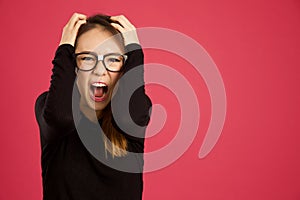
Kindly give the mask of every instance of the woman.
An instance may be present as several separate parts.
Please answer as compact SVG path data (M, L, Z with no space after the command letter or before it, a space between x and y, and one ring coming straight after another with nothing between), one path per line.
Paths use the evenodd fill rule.
M149 121L149 110L152 103L145 93L143 84L132 95L128 104L130 116L123 115L119 107L123 106L123 96L131 92L129 88L130 83L123 77L131 70L140 69L138 75L129 81L143 82L143 53L136 34L135 27L123 16L114 16L96 15L88 18L84 15L75 13L64 27L60 44L55 55L49 91L43 93L37 99L35 107L36 118L39 125L42 151L42 162L43 196L44 200L53 199L57 200L78 199L83 200L105 199L109 200L120 199L142 199L143 182L142 170L131 169L122 171L122 165L142 169L143 165L143 156L129 156L133 153L143 153L145 128L139 129L124 127L130 117L139 127L145 127ZM88 136L94 133L101 135L101 140L92 139L99 150L99 158L92 153L80 135ZM103 162L112 161L113 167ZM130 129L130 133L125 131Z

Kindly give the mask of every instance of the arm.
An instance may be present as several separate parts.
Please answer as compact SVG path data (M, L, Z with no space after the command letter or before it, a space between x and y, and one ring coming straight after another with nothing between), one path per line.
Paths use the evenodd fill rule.
M125 17L121 15L122 16L111 17L112 20L120 22L111 24L122 33L124 38L125 45L125 50L128 57L124 67L125 68L124 72L123 77L127 75L127 73L132 73L135 75L130 75L125 78L121 78L119 83L119 87L114 99L117 99L113 105L116 111L118 119L113 119L113 123L118 130L125 135L128 139L144 143L145 129L149 122L150 118L150 111L152 104L150 98L145 94L144 81L144 56L143 51L141 47L136 33L135 28ZM124 100L127 99L126 95L131 94L133 95L130 98L129 105L124 105ZM141 86L138 88L130 88L130 85L135 85L137 84ZM129 109L130 116L126 116L126 112L123 111ZM132 89L137 89L133 92Z
M59 46L56 52L54 60L52 61L53 65L51 80L49 91L44 93L38 97L36 103L35 108L36 112L36 116L40 129L42 135L45 140L52 140L73 127L72 108L72 97L73 85L76 77L75 73L74 64L72 58L72 54L74 50L73 46L66 44L62 44L64 45Z
M144 126L148 125L150 118L149 112L151 108L152 104L152 103L149 97L145 94L144 79L144 55L142 49L142 48L139 44L133 43L126 46L126 49L128 57L128 61L125 66L125 70L124 75L128 72L133 69L137 71L136 72L134 78L129 80L124 80L124 82L120 84L120 90L124 89L127 93L128 88L126 88L126 84L127 85L132 81L139 83L141 83L141 87L137 88L136 89L130 99L129 104L129 108L130 114L133 120L136 124L140 126Z
M73 58L75 37L76 37L77 31L80 26L84 21L85 16L77 14L74 14L64 28L60 45L56 51L55 56L52 62L53 66L51 79L49 91L44 93L37 98L35 106L35 110L36 118L40 128L41 136L44 141L53 141L74 128L74 125L72 113L72 96L73 88L76 76L75 71L75 62Z

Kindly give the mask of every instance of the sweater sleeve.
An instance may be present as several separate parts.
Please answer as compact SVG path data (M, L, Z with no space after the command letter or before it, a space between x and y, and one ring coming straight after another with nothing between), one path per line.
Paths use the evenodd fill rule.
M36 99L35 110L36 118L39 125L42 142L51 142L63 136L75 128L72 112L72 95L74 84L76 78L75 69L76 64L73 58L74 48L72 45L65 44L58 47L56 51L55 56L52 62L53 66L49 91L43 93ZM133 93L127 106L129 110L130 116L125 116L124 107L117 109L119 114L121 112L121 123L117 123L113 118L112 122L117 129L127 137L127 139L137 141L141 144L143 144L145 132L145 128L150 119L151 100L149 98L145 93L144 84L144 70L143 66L144 62L144 55L141 46L138 44L130 44L125 47L128 58L124 67L125 68L123 76L132 70L137 68L137 76L130 80L121 78L117 95L119 100L124 99L124 94ZM140 87L133 92L128 86L133 82L137 82L140 83ZM132 119L136 126L131 126L132 124L128 123L128 119ZM125 126L127 129L123 130Z
M55 56L52 62L53 66L51 79L49 91L42 94L37 98L35 106L35 113L37 121L39 125L42 141L52 141L62 136L70 130L74 129L74 125L72 113L72 96L73 88L76 76L75 71L75 60L73 59L74 47L68 44L60 45L56 51Z
M113 122L114 126L128 139L137 142L142 145L143 145L145 134L145 129L149 122L150 118L150 113L152 104L150 98L146 95L144 85L144 56L142 48L139 44L133 43L126 46L125 50L128 57L124 67L125 67L123 77L127 78L121 78L119 82L119 87L115 96L112 104L113 108ZM129 101L129 105L125 103L128 98L128 93L130 96ZM130 87L133 85L140 86L136 88ZM126 111L129 109L129 117ZM128 77L127 73L131 73ZM118 113L116 118L115 113Z

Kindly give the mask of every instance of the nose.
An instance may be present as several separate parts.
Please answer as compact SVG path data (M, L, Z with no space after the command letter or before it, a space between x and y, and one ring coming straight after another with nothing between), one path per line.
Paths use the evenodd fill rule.
M107 73L107 71L104 65L103 66L103 62L99 61L93 71L94 74L100 76L106 75Z

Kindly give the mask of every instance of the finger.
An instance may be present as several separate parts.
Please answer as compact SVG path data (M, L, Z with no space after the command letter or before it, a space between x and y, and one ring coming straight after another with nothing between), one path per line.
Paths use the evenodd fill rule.
M112 22L120 25L123 27L125 27L123 26L125 25L120 22L119 21L116 16L111 16L110 19Z
M84 20L86 19L86 15L77 13L74 13L70 19L68 25L72 28L73 28L78 20Z
M124 20L125 17L123 15L119 15L117 16L113 16L110 18L114 21L115 21L119 22L122 26L126 27L130 27L131 25L132 24L128 21Z
M113 16L110 18L114 21L118 21L123 27L127 29L131 29L135 28L124 15L121 15L117 16Z
M120 19L126 23L127 25L131 27L134 26L128 19L128 17L127 19L124 15L120 15Z
M120 25L116 23L112 22L111 25L122 33L125 32L125 29Z
M86 15L79 13L75 13L76 16L80 19L86 19L88 17Z
M77 35L77 32L81 25L86 23L86 20L81 20L77 21L77 22L73 30L74 31L75 31Z

